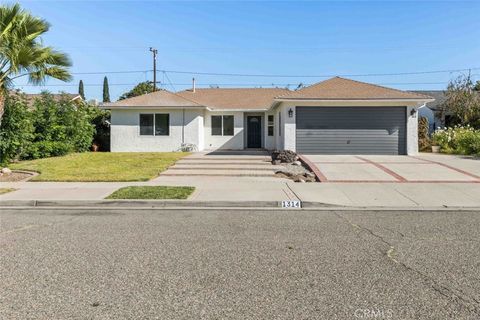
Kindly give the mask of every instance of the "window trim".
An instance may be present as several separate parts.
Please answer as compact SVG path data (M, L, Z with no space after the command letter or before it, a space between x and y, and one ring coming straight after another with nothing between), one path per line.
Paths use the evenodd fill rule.
M138 135L142 137L166 137L170 136L171 129L170 122L170 113L139 113L138 121L139 119L138 126ZM141 115L153 115L153 134L151 135L144 135L140 134L141 130L141 126L140 119ZM168 135L159 135L155 134L156 130L156 116L157 114L162 115L168 115Z
M211 115L210 118L210 135L213 136L222 136L233 137L235 134L235 116L232 114L223 114L219 115ZM225 134L224 131L225 130L224 123L224 117L228 117L232 117L233 125L233 130L232 134ZM220 117L221 121L221 125L220 130L221 130L221 134L213 134L213 117Z
M279 137L283 136L282 135L282 133L281 126L282 128L281 119L281 112L279 112L278 115L278 123L279 121L278 129Z

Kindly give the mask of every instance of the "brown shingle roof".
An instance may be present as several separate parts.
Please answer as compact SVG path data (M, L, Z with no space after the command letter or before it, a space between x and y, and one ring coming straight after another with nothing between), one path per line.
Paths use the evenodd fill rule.
M363 82L337 77L335 77L296 91L290 92L282 96L276 97L279 99L308 99L331 100L365 100L388 99L431 99L431 97L422 94L409 92L380 86Z
M101 106L106 107L121 107L125 106L146 107L201 107L201 105L195 102L188 99L184 98L177 94L170 92L166 90L160 90L154 92L126 99L111 103L105 103Z
M196 91L187 90L176 93L183 97L196 102L212 109L242 109L259 110L268 109L276 96L283 95L290 91L286 89L276 88L202 88L194 90Z

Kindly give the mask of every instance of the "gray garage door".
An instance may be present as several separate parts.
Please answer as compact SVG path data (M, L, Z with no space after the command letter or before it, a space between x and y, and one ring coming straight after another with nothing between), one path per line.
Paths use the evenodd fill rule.
M406 153L406 107L296 107L296 148L298 153L307 154L380 154L393 155Z

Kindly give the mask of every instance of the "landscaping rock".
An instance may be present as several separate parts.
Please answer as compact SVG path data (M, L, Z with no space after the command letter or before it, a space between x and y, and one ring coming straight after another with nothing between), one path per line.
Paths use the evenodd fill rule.
M272 163L274 165L280 165L281 164L281 160L273 160Z
M296 160L298 161L294 161L293 160L292 165L301 166L302 165L300 161Z
M6 168L2 168L1 171L2 174L8 175L12 174L12 171L8 168L4 167Z
M307 178L315 178L315 174L311 172L308 172L305 174Z
M295 161L297 156L295 152L288 150L281 150L283 151L274 150L271 155L272 159L272 161L279 160L282 162L287 163L291 163Z

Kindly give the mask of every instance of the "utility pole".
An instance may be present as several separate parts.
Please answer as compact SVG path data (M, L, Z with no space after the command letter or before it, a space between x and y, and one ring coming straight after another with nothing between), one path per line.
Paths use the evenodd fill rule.
M153 54L153 91L156 91L156 61L158 50L152 47L150 47L150 50Z

